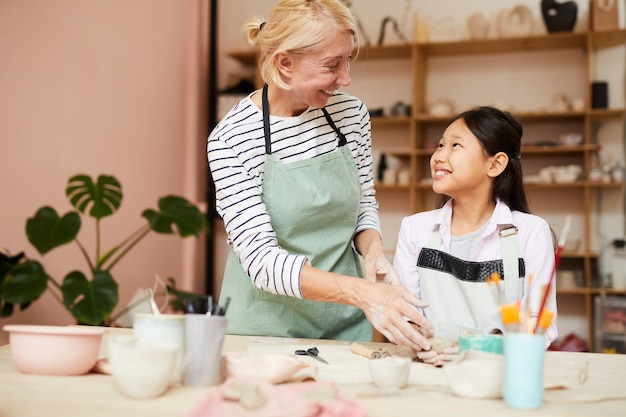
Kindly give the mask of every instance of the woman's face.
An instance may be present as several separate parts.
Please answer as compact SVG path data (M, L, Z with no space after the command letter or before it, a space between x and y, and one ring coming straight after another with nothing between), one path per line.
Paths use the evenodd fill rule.
M431 173L433 180L433 189L436 193L447 195L453 198L457 198L463 195L480 191L490 193L492 180L488 173L493 158L486 155L480 142L476 137L467 127L463 119L458 119L448 126L439 142L438 147L431 157L430 162Z
M302 56L293 56L292 69L289 82L295 103L303 106L320 108L325 106L330 98L340 87L350 85L351 80L349 75L351 55L354 48L354 36L348 31L335 29L334 33L330 33L327 42L319 48L319 52Z

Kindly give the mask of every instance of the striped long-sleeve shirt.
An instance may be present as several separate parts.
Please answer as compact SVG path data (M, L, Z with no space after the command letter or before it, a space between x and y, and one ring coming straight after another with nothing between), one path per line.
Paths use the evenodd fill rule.
M300 287L300 274L302 267L308 260L305 256L289 254L280 247L271 224L271 215L262 201L262 188L264 172L265 146L262 112L247 96L227 113L209 136L207 150L210 169L216 189L216 209L224 221L228 239L248 276L257 287L274 293L302 298ZM336 125L345 136L356 165L362 190L359 215L355 233L368 229L380 230L378 214L378 204L375 198L371 144L370 118L366 107L360 100L345 93L338 93L329 100L326 108ZM338 151L338 136L327 123L320 109L310 108L301 115L294 117L270 116L272 153L284 163L299 161Z

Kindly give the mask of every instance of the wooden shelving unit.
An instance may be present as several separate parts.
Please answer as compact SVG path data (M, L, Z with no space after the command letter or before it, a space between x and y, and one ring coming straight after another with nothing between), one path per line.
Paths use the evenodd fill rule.
M595 124L609 121L621 121L624 117L624 108L591 109L591 74L596 53L601 50L626 44L626 29L605 32L561 33L517 38L429 43L415 43L404 45L359 47L357 65L367 65L368 61L395 60L409 60L412 84L412 116L372 117L373 137L387 129L399 129L407 132L407 146L401 150L396 146L387 148L374 140L374 149L398 157L410 167L411 179L409 185L390 185L376 184L382 208L389 192L396 200L398 194L407 200L406 214L432 209L433 193L426 177L428 173L428 161L433 149L427 143L427 129L436 128L443 129L449 118L432 116L427 112L428 63L431 58L444 56L459 57L517 53L521 54L572 49L582 51L585 56L584 64L585 104L583 110L563 112L531 111L514 113L524 125L545 124L575 123L580 125L584 143L573 146L524 146L522 150L523 161L556 158L574 159L583 169L582 179L569 183L527 183L527 191L531 200L531 210L540 215L532 206L532 193L558 192L571 193L580 201L579 211L583 218L583 234L579 251L564 253L561 266L582 271L583 286L575 288L558 288L557 295L580 298L579 307L587 319L589 349L593 350L593 321L594 297L601 292L621 294L625 292L601 289L598 284L600 280L596 272L599 255L596 249L592 248L592 201L597 191L604 190L622 190L622 182L601 183L589 181L589 173L601 148L593 136ZM245 65L256 65L256 54L252 51L230 53L229 55Z

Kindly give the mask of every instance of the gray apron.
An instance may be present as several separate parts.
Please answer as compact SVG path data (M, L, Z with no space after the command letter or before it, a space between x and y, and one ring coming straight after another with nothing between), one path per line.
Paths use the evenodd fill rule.
M343 134L339 131L326 111L322 109L329 124L339 136L339 151L311 159L285 164L271 153L269 114L266 85L263 90L263 105L266 152L262 199L271 217L271 222L281 248L292 254L307 256L314 268L351 276L362 276L359 259L352 247L352 242L358 216L361 191L357 169ZM237 334L367 341L372 341L372 327L362 311L351 306L324 302L318 302L273 294L255 287L231 248L227 261L220 297L222 304L226 297L232 297L227 314L228 322L227 334Z
M504 281L499 283L504 293L504 303L513 303L521 299L523 293L524 261L518 258L517 229L510 228L499 231L502 251L502 260L475 262L464 261L440 250L441 240L439 230L433 230L428 245L420 251L417 263L420 282L420 297L430 305L424 309L425 317L435 326L435 336L455 340L464 333L485 333L497 328L503 330L499 307L492 289L485 279L493 272L498 272Z

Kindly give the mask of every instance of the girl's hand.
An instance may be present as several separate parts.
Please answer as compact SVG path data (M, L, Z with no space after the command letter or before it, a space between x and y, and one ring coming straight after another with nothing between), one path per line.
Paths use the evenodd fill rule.
M417 352L417 356L419 360L425 363L431 364L435 366L442 366L458 357L458 346L453 346L445 348L440 354L434 350L425 351Z

